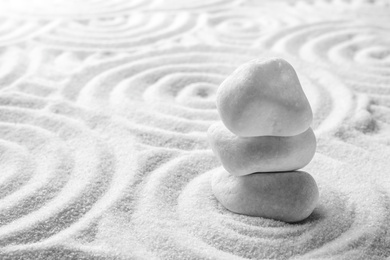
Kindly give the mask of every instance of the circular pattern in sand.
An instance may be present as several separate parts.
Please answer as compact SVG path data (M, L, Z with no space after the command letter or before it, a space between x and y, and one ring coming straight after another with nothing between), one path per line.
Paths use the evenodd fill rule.
M289 224L268 219L244 216L232 213L219 204L212 193L210 185L211 171L206 170L216 164L211 153L198 152L173 159L155 170L141 183L139 198L134 207L132 219L133 233L145 246L160 256L168 254L173 258L192 258L201 259L209 257L220 259L232 258L237 259L257 258L264 259L285 259L292 257L307 259L319 258L324 259L333 259L337 256L346 259L354 259L369 245L378 246L377 250L383 250L386 246L386 242L377 242L390 229L386 226L390 216L386 209L389 205L389 198L385 191L368 182L364 183L358 178L354 180L346 176L339 176L346 171L355 171L358 176L361 171L320 154L310 168L315 169L320 168L330 174L326 177L323 173L313 172L320 188L321 198L318 206L309 218L299 223ZM376 211L367 210L375 204ZM369 227L363 223L370 223Z
M288 259L384 259L389 257L390 187L388 172L390 155L388 130L390 126L388 12L385 1L292 1L279 5L280 1L195 1L121 0L61 1L37 0L28 2L16 0L2 6L3 23L0 28L0 45L19 44L0 48L0 167L0 258L9 259L252 259L265 258ZM282 56L294 65L314 112L313 127L318 137L318 149L313 161L304 169L316 179L321 192L319 205L307 220L294 224L233 214L222 207L211 193L210 180L212 171L221 165L210 150L206 140L206 128L219 119L214 104L216 88L238 65L261 56ZM161 29L146 17L146 13L165 24L167 30ZM196 41L204 41L214 46L196 45ZM261 9L264 16L256 17L256 11ZM28 26L23 19L34 19ZM60 18L62 23L47 22ZM76 6L79 11L77 15L72 12Z
M197 26L197 16L184 12L171 14L167 13L152 13L132 12L131 14L112 17L101 17L93 19L75 20L66 20L61 22L61 24L49 32L36 38L37 41L47 46L68 50L89 51L114 51L116 52L137 50L160 45L189 33Z
M304 25L282 30L260 42L263 47L270 48L278 52L285 53L289 53L309 62L329 68L339 75L353 88L360 92L374 91L380 93L386 92L387 86L390 81L390 55L389 26L379 26L375 24L363 23L339 20L341 21L315 23L308 25Z
M386 241L380 239L389 231L387 226L390 216L386 210L390 205L385 183L380 186L369 178L373 165L379 166L373 157L370 161L374 164L357 168L352 161L338 161L339 155L335 154L330 157L318 154L308 168L318 182L322 196L318 207L308 219L296 224L288 224L272 220L238 215L230 212L220 206L212 193L210 183L211 171L219 165L211 151L182 152L165 148L149 148L141 143L127 122L83 109L67 103L49 102L44 99L15 93L0 96L0 155L3 172L0 179L1 223L0 232L1 256L40 258L67 256L90 259L118 257L144 259L162 258L168 255L173 258L257 258L319 257L331 259L335 257L354 258L369 245L375 246L375 250L365 251L368 256L387 247ZM340 143L320 139L320 151L332 150L336 146L349 153L360 152L359 160L368 160L368 152Z
M32 249L47 248L54 243L58 245L63 241L92 228L96 220L123 195L125 188L133 181L135 176L127 173L135 169L135 150L133 137L122 128L109 119L64 103L48 102L42 99L19 94L9 94L0 97L0 154L2 169L0 181L0 242L3 252L23 251Z
M62 92L65 97L76 102L81 105L120 116L154 129L177 138L184 136L200 141L205 139L205 132L211 123L219 120L214 101L215 93L220 83L239 65L251 59L261 56L272 56L272 53L263 53L253 49L229 48L217 48L206 46L166 48L160 51L96 60L75 76L65 87ZM296 60L285 58L295 66L304 89L314 112L314 129L319 134L329 131L337 127L348 114L350 109L353 105L352 93L336 78L324 71L308 67ZM329 84L338 87L329 88ZM332 106L328 107L331 99ZM207 148L207 144L200 147ZM340 101L341 95L344 100Z
M198 34L202 41L202 42L217 45L224 45L241 47L246 46L250 46L256 42L260 38L285 26L291 26L301 22L299 17L295 17L287 12L281 12L276 14L272 9L264 9L260 11L252 8L239 8L223 12L213 13L208 15L206 24L201 28Z

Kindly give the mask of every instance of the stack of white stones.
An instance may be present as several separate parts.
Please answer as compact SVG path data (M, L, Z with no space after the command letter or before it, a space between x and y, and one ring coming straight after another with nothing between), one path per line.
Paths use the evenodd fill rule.
M311 214L317 203L319 195L316 183L311 175L303 171L296 171L309 163L315 154L316 144L316 138L310 126L313 117L311 108L293 68L287 61L277 58L254 60L239 67L221 84L217 92L217 109L223 122L214 123L208 130L208 137L213 151L223 165L213 173L212 182L213 193L222 205L231 211L241 214L270 218L287 222L294 222L303 220Z

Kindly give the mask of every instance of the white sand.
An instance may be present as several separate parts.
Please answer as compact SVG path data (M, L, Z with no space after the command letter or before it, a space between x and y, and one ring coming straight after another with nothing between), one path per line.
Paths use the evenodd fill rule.
M367 1L359 0L304 1L210 0L149 0L73 1L61 0L9 1L1 0L0 5L0 204L0 259L268 259L385 259L390 257L390 3L386 0ZM206 140L206 130L210 124L219 120L214 103L215 91L220 82L243 62L264 56L281 56L293 64L314 112L313 128L318 138L317 152L312 162L304 169L316 179L320 190L320 203L309 219L297 224L288 224L267 219L248 217L231 213L218 204L210 189L210 170L220 166Z

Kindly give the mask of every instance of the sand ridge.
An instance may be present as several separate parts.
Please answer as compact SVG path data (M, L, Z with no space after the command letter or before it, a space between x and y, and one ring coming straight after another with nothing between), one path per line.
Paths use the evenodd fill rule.
M2 0L0 14L0 202L0 258L5 259L382 259L390 258L390 176L390 97L389 1L338 0L326 1L261 1L241 0L185 1L179 0L113 1L60 1L38 0L25 2ZM304 170L311 173L320 187L320 204L308 219L296 224L233 214L218 204L211 191L210 172L220 166L207 143L206 132L210 125L219 120L215 105L216 88L239 65L254 58L280 56L294 66L313 110L314 118L312 126L318 139L318 148L313 160Z

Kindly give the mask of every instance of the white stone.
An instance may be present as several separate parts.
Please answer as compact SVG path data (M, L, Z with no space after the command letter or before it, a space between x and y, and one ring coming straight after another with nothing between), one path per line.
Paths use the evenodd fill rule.
M208 137L210 145L214 153L227 171L234 175L239 176L250 174L256 172L268 172L291 171L301 168L308 164L312 159L315 153L316 147L316 139L312 129L310 128L298 135L285 137L275 136L243 137L236 136L227 129L220 121L210 126L208 130Z
M307 130L311 123L313 118L311 107L303 91L296 73L293 67L285 60L278 58L270 59L256 59L242 65L238 68L227 78L222 82L217 91L216 103L218 111L222 120L228 129L236 135L245 137L270 135L277 136L290 136L299 134Z
M318 201L319 195L317 184L311 175L302 171L271 173L258 173L245 176L234 176L230 174L221 167L214 170L211 183L213 192L215 196L222 205L229 210L236 213L252 216L268 218L288 222L295 222L303 220L309 216L313 211Z

